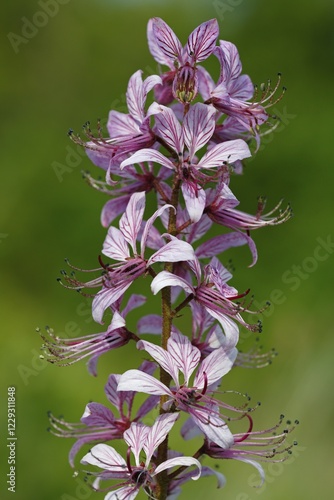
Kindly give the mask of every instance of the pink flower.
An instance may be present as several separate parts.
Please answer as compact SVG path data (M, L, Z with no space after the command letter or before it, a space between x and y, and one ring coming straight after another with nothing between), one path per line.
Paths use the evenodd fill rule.
M118 387L119 391L130 390L155 395L165 395L169 398L164 409L174 408L178 410L187 412L195 423L209 439L224 448L229 448L233 443L233 437L226 423L220 418L219 413L216 409L217 401L206 395L210 391L210 387L221 379L232 367L237 354L237 349L232 349L227 352L222 348L216 349L201 362L201 351L192 345L188 338L178 333L172 333L168 341L167 351L156 345L146 341L138 341L137 348L147 351L173 379L175 387L171 389L150 375L146 374L137 370L129 370L121 376ZM193 384L190 384L190 378L196 368L198 368ZM184 382L180 383L180 373L184 377Z
M206 195L201 185L212 180L211 176L205 175L200 170L209 170L220 167L228 162L232 163L250 156L250 151L246 143L240 139L223 143L215 146L205 153L198 162L195 156L196 152L209 142L215 127L214 108L200 103L194 104L185 116L182 127L172 109L153 103L149 110L149 114L155 114L157 133L173 151L177 160L172 161L161 153L153 149L141 149L120 164L121 168L141 162L154 162L177 172L179 178L182 182L181 188L189 215L192 222L200 221L206 202Z
M88 123L85 128L86 134L90 140L86 143L76 136L71 131L70 136L74 142L78 143L86 148L87 154L94 164L106 170L111 169L111 174L117 163L119 166L119 158L123 158L128 153L153 145L155 141L155 137L149 125L149 118L146 116L144 108L148 92L156 85L162 82L158 75L152 75L142 81L142 71L138 70L129 80L126 97L129 114L122 113L114 110L110 111L107 127L110 137L106 139L102 138L100 127L98 129L98 136L96 137L92 134Z
M132 422L139 421L153 409L158 403L158 396L150 396L140 407L134 416L132 416L135 393L131 391L127 392L117 392L117 386L121 375L111 374L104 389L109 403L115 408L119 415L118 417L107 407L99 403L92 402L87 404L80 423L69 423L62 419L57 418L50 413L49 416L51 427L50 431L57 436L67 438L77 438L76 442L72 447L69 454L69 461L71 466L74 467L74 460L76 455L84 444L94 442L104 442L115 439L122 439L124 431L129 428ZM139 370L152 375L156 367L154 363L144 361L140 367Z
M198 90L197 63L206 59L213 53L219 32L217 20L213 19L202 24L195 29L189 36L186 46L182 47L181 43L171 28L160 18L154 18L149 21L147 32L149 48L153 56L158 63L169 67L170 71L162 75L162 85L157 86L156 91L156 99L162 104L169 104L174 98L183 103L189 103L195 98Z
M231 229L249 231L267 226L271 226L280 224L286 221L291 217L292 212L289 204L286 209L282 210L280 208L282 201L279 202L273 210L263 215L266 200L261 197L258 200L257 215L251 215L234 208L240 203L230 189L227 184L220 183L216 189L207 194L207 199L208 203L205 209L205 213L215 222Z
M298 443L296 441L291 444L286 443L287 438L294 428L290 421L287 421L287 427L282 429L284 415L281 415L279 422L271 428L258 431L253 431L253 421L250 415L246 413L249 423L249 429L244 433L234 434L234 444L228 449L224 449L213 442L206 440L200 451L215 459L234 459L252 465L258 472L260 476L260 486L265 482L265 472L261 463L278 463L286 461L292 452L290 449ZM182 436L188 439L187 435ZM295 421L296 426L299 422Z
M136 308L141 306L147 299L143 296L134 294L129 299L127 304L120 313L119 310L121 299L118 299L111 307L113 314L112 320L106 331L75 338L61 338L55 335L52 329L48 328L47 331L48 336L40 334L44 341L43 348L46 354L48 362L62 366L68 366L89 356L90 358L87 364L88 370L92 375L97 376L97 361L101 355L111 350L116 349L125 345L132 340L138 341L138 337L126 328L125 318L129 312Z
M103 469L103 473L97 473L97 478L93 485L95 489L99 490L99 485L101 480L117 479L123 481L117 484L120 488L107 487L107 490L112 490L105 496L105 500L129 500L134 499L142 488L149 497L154 498L157 487L156 476L161 472L176 466L187 467L195 465L199 472L191 477L194 481L201 476L201 464L193 457L177 457L169 459L156 466L154 455L158 447L165 439L178 417L177 413L171 414L167 413L158 417L152 427L139 423L132 423L129 429L124 432L124 439L129 448L126 461L114 448L104 444L95 445L89 453L84 456L80 463L96 466ZM130 450L134 456L135 465L130 464ZM140 455L144 452L146 457L145 461L141 461ZM105 487L102 491L106 491Z
M275 94L278 89L280 82L280 74L277 83L272 89L269 81L267 87L262 87L262 94L257 101L257 88L254 95L254 87L248 75L241 75L242 67L237 48L233 43L220 40L220 45L215 48L214 53L217 57L220 63L221 69L219 78L217 84L214 83L209 73L203 68L199 68L199 86L200 92L206 104L212 104L217 110L238 121L245 133L250 132L256 139L258 147L260 140L259 127L265 123L269 117L266 109L279 101L283 94L275 98ZM224 129L224 123L223 126L218 126L217 131Z
M207 312L214 318L218 320L224 331L225 335L225 347L230 348L235 347L239 338L239 330L236 324L231 318L236 320L245 327L252 331L261 331L261 323L253 324L246 323L239 312L255 313L248 309L248 307L241 304L235 303L232 301L246 296L249 291L239 295L236 289L225 284L232 276L216 258L212 259L211 263L204 268L204 279L201 278L201 267L197 258L190 263L190 266L194 272L197 280L197 286L193 286L188 280L167 271L160 272L154 279L151 284L151 288L154 294L158 293L161 289L167 286L177 286L183 288L187 293L192 295L194 300L204 307Z
M103 254L118 262L108 265L102 264L105 272L103 276L82 284L69 276L65 278L72 287L78 289L85 287L96 287L102 284L102 289L95 295L92 305L92 314L95 321L101 323L105 310L121 298L135 279L146 274L152 264L159 262L175 262L192 260L195 256L191 245L168 234L170 241L164 245L146 260L144 255L148 236L155 219L166 209L174 209L173 205L165 205L157 210L146 222L141 233L141 228L145 207L145 192L140 192L132 195L125 211L119 222L119 229L111 226L108 231L102 250ZM141 234L140 252L137 251L137 238Z

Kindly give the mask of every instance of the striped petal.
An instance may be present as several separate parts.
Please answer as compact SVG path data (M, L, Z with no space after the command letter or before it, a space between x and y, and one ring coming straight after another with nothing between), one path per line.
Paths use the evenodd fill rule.
M227 141L221 144L216 145L205 154L202 158L197 165L197 168L207 168L205 169L214 168L220 166L227 162L230 163L252 156L251 155L249 148L245 141L241 139L235 139L237 140Z
M187 51L189 56L196 62L202 61L208 58L214 50L217 38L219 34L219 28L218 23L216 19L210 19L212 20L203 23L194 30L190 35L188 39L187 46Z
M214 116L216 112L215 108L201 103L195 103L189 110L184 119L184 140L189 151L190 158L193 158L194 154L202 147L209 142L215 128L215 120Z

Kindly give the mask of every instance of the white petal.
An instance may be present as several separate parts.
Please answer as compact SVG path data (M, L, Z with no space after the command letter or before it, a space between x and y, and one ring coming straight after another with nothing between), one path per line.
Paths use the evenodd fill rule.
M197 165L197 168L205 168L207 169L220 166L225 162L231 163L251 156L249 148L245 141L241 139L237 139L235 140L227 141L221 144L216 145L205 154L202 158Z
M147 221L144 228L141 240L141 255L143 259L144 257L144 253L147 242L147 240L148 236L153 224L157 217L159 217L165 210L170 208L174 210L175 212L175 208L171 205L169 204L165 204L167 205L164 205L154 212L154 213Z
M179 415L178 413L166 413L158 417L153 425L149 430L146 439L143 443L143 448L145 452L147 457L146 461L146 465L148 468L152 456L154 452L158 447L165 439L167 435L168 435Z
M184 119L184 139L189 151L190 158L193 158L194 154L202 147L209 142L215 128L215 121L214 117L216 110L212 107L201 103L197 103L190 108Z
M131 391L142 392L147 394L158 395L167 395L172 397L173 395L169 388L168 388L162 383L150 375L143 372L139 370L130 370L121 375L117 390L120 391Z
M219 34L219 28L218 23L216 19L212 19L208 21L201 24L197 27L194 30L189 36L187 43L187 50L188 54L195 62L199 62L204 60L208 58L214 50L217 38Z
M163 139L177 154L182 153L184 148L183 131L181 126L173 110L169 108L158 103L154 102L149 108L147 112L147 116L155 115L155 119L157 130L157 135ZM206 107L208 106L202 105Z
M184 181L181 187L187 210L190 218L192 222L198 222L202 216L206 203L206 195L204 190L198 185Z
M222 348L218 348L209 354L203 361L200 366L199 370L196 375L194 383L194 386L200 389L204 387L205 381L206 380L209 386L213 383L221 379L224 375L230 371L233 366L235 360L238 352L236 348L232 350L227 351Z
M161 347L157 345L147 341L142 340L137 343L137 347L140 349L143 349L153 357L155 361L157 361L162 368L171 376L177 386L179 385L178 380L178 368L171 354Z
M128 137L135 136L141 133L138 123L134 120L133 116L113 110L109 114L107 127L110 137L114 139L118 139L124 137ZM89 149L87 152L88 156L92 156L98 160L99 156L101 157L101 161L103 161L103 155L106 156L105 162L109 155L109 162L111 159L111 152L108 156L108 148L104 151L101 147L101 151L97 150L94 153L93 151L88 153Z
M170 169L175 170L175 165L168 159L162 154L154 149L145 148L136 152L131 156L120 164L120 169L122 169L126 166L131 165L142 162L151 161L157 163L166 167Z
M146 99L147 94L155 85L162 84L162 80L160 76L156 75L150 75L144 80L143 85L144 96Z
M152 280L151 285L151 289L154 295L155 295L163 288L167 286L179 286L183 288L186 292L191 293L195 293L194 288L186 280L171 273L167 271L162 271Z
M132 486L126 486L110 492L104 497L104 500L133 500L138 494L140 490L139 486L135 486L131 485Z
M236 323L225 314L217 311L206 306L204 307L210 315L217 319L220 323L224 331L226 339L225 345L227 349L235 347L238 342L239 338L239 329Z
M96 294L93 300L92 305L92 314L94 321L102 324L103 315L106 309L115 302L118 298L122 296L125 291L131 286L131 282L125 282L127 283L122 283L112 288L104 288Z
M114 472L122 472L122 470L127 470L127 466L125 461L121 455L113 448L105 444L96 445L82 458L81 463L86 464L94 465L107 470Z
M164 470L171 468L175 466L190 466L194 465L198 468L199 472L192 477L193 480L198 480L201 475L201 469L202 467L199 461L192 457L177 457L170 459L162 463L155 469L154 474L155 475L163 471Z
M172 262L189 261L195 259L195 255L194 251L192 247L189 243L173 238L172 240L161 248L150 257L148 261L148 266L156 262Z
M126 261L130 255L128 245L121 231L115 227L111 226L108 230L106 238L103 245L103 251L102 249L103 254L115 260L122 261Z
M139 457L142 450L150 429L149 427L141 423L137 422L133 422L130 427L130 428L125 431L123 437L125 441L131 448L131 450L135 457L135 462L138 467L140 463L140 459Z
M237 48L233 43L226 41L220 39L220 46L217 52L221 51L221 60L224 65L224 71L221 72L225 74L224 81L235 80L240 74L242 70L242 66ZM220 78L223 76L221 74Z
M217 444L224 449L229 449L234 443L234 439L232 434L228 427L223 420L219 417L213 414L213 412L209 412L204 409L203 410L197 407L196 409L189 407L189 412L198 427L200 428L207 438Z
M115 330L125 326L125 321L118 311L115 311L113 315L113 317L111 323L108 328L108 332L111 332Z
M126 95L127 105L131 116L135 119L137 123L141 124L144 119L144 106L142 72L140 69L131 76L128 85Z
M125 239L132 247L134 254L136 254L136 244L137 236L139 232L142 222L145 208L145 192L139 192L133 194L130 199L125 212L120 220L119 226Z
M184 375L185 380L185 384L188 385L189 379L194 371L198 365L200 360L201 354L198 348L192 345L189 339L185 336L181 334L173 332L170 337L168 341L168 351L173 358L178 367Z
M153 18L148 21L147 32L148 43L149 49L152 55L157 62L161 64L166 65L170 67L170 69L173 69L173 60L166 56L157 43L155 35L153 32L153 24L155 23L155 19Z
M181 57L182 51L182 46L179 40L173 31L161 18L155 17L152 21L152 30L155 36L156 42L160 50L165 56L173 64L175 59Z

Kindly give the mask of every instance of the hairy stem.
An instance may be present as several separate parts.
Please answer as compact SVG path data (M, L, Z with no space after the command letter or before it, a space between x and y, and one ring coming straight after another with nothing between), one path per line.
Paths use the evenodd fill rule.
M162 291L162 330L161 347L166 350L167 348L167 343L170 336L172 327L173 315L171 304L171 287L165 287ZM176 230L176 216L180 187L180 181L175 177L172 190L171 203L175 209L171 208L169 210L168 234L175 234ZM167 498L169 481L168 478L167 471L164 471L159 474L159 485L160 489L159 494L159 500L164 500ZM158 452L157 463L158 465L167 460L168 448L168 435L158 448ZM164 385L169 386L171 379L170 375L160 367L160 380ZM163 406L167 399L167 396L161 396L160 401L160 414L164 413ZM173 263L166 262L164 268L164 270L171 272L173 271Z

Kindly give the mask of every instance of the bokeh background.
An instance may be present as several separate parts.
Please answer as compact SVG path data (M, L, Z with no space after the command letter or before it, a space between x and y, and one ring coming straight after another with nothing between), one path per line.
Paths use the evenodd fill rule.
M2 4L1 67L1 209L0 214L1 306L0 395L1 399L0 478L1 498L64 500L102 498L83 487L81 474L75 479L66 457L73 441L54 438L48 431L47 410L64 415L67 421L78 422L87 401L105 402L103 387L110 372L124 372L138 355L132 346L104 356L99 363L99 377L90 377L84 363L60 369L39 359L41 341L34 328L50 325L61 335L75 336L100 331L90 318L90 303L74 292L65 290L55 281L66 257L83 268L94 267L105 235L98 218L106 197L85 185L80 171L89 169L96 176L101 173L66 137L69 126L79 131L84 121L106 118L111 107L124 111L124 94L129 77L140 67L147 74L156 68L146 45L146 25L149 18L158 15L171 25L184 44L189 33L203 21L217 16L221 29L221 38L234 42L239 48L244 70L257 84L275 77L279 70L289 91L272 111L282 118L279 128L264 140L256 158L247 164L244 175L232 179L232 188L246 211L254 212L258 195L265 194L270 208L282 197L292 204L295 216L288 223L253 234L259 250L259 261L255 268L248 268L250 254L243 247L223 257L224 262L232 256L235 272L233 284L241 290L251 287L259 304L271 298L273 305L264 316L263 348L275 347L280 354L271 367L259 370L236 369L226 377L224 388L248 392L263 405L256 411L256 425L259 429L273 424L281 413L301 422L294 435L299 444L289 462L267 467L267 481L261 489L254 488L255 469L232 461L220 464L220 471L227 475L225 490L216 490L213 478L185 486L182 498L224 498L240 500L295 498L306 500L331 498L334 487L333 474L333 267L334 263L332 97L333 93L334 7L332 0L306 1L227 0L215 1L196 0L170 1L55 0L46 17L40 14L46 1L19 0ZM16 386L17 407L16 496L7 491L6 404L7 386ZM146 314L159 306L154 302L145 307ZM250 344L242 333L243 347Z

